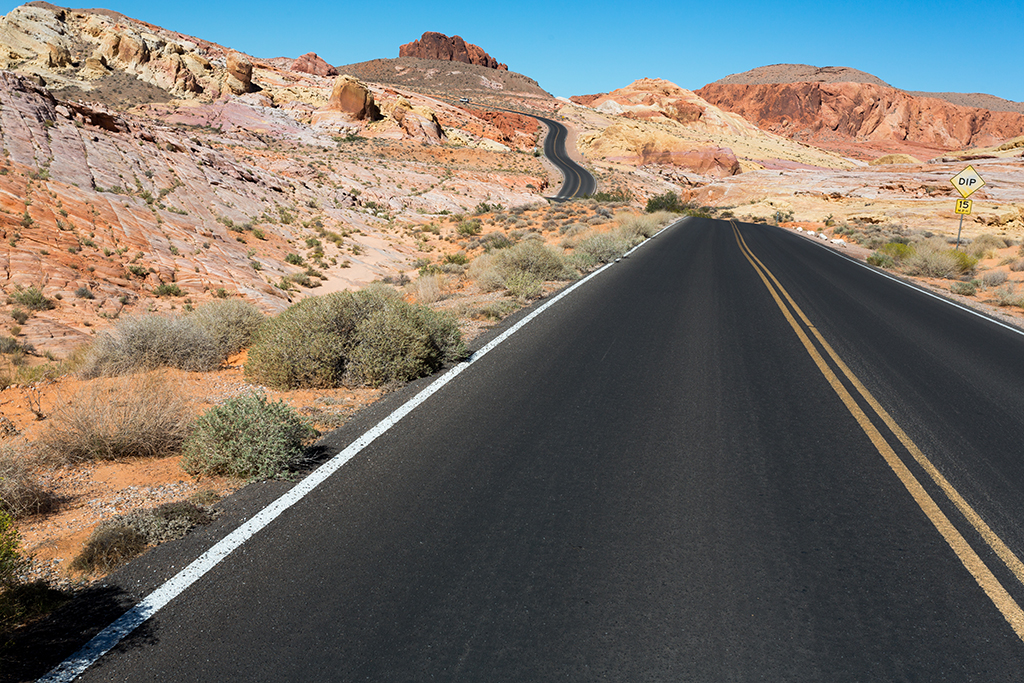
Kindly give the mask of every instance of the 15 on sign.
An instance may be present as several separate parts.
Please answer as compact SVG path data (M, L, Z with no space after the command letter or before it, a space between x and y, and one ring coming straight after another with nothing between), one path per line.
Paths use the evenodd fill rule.
M986 184L985 182L972 166L969 166L951 179L951 182L961 195L965 199Z
M971 214L972 208L972 200L966 199L958 199L956 201L955 214L967 215Z

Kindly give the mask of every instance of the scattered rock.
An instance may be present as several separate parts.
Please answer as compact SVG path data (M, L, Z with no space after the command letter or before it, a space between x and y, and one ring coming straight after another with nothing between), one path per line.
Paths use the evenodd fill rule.
M295 60L291 67L291 71L306 73L323 77L330 77L337 76L338 72L336 68L330 65L315 53L311 52L301 56Z

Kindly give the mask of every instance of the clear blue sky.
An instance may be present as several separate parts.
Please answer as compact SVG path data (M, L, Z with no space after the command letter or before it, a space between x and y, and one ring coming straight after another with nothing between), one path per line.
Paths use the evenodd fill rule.
M1024 102L1024 0L920 0L764 3L751 0L736 0L732 3L600 0L565 3L530 0L503 2L444 0L440 2L331 2L246 0L138 2L120 0L95 0L96 4L166 28L201 37L259 57L296 56L312 50L334 65L398 56L398 47L430 30L459 36L480 46L509 68L534 78L551 94L565 96L610 91L642 77L664 78L691 90L727 75L774 63L801 63L819 66L847 66L871 73L903 90L982 92ZM0 0L0 9L4 14L20 3Z

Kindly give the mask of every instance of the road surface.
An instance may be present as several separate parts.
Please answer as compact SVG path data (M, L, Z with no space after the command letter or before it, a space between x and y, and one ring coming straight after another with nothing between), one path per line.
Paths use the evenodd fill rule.
M1024 656L1024 573L1016 560L1024 550L1024 338L1019 333L883 276L805 238L768 226L687 218L583 283L469 366L169 603L82 675L83 681L595 681L999 681L1019 679ZM128 594L166 570L145 559L110 580ZM52 656L69 654L85 640L53 637ZM235 506L251 516L254 493ZM357 435L340 432L338 450ZM166 563L175 543L157 549ZM390 399L389 410L412 393Z

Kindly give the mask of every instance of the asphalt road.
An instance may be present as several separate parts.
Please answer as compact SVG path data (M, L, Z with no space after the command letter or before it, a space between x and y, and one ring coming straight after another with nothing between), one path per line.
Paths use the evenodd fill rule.
M810 240L767 226L691 219L667 231L579 287L459 375L148 621L83 675L84 681L595 681L1007 681L1021 678L1024 588L1010 558L1024 552L1024 337L846 260Z
M563 175L563 183L554 199L563 200L590 195L596 192L596 179L588 171L571 159L566 150L567 130L565 126L558 122L547 118L531 115L546 126L549 132L545 139L544 148L544 154L560 171Z

